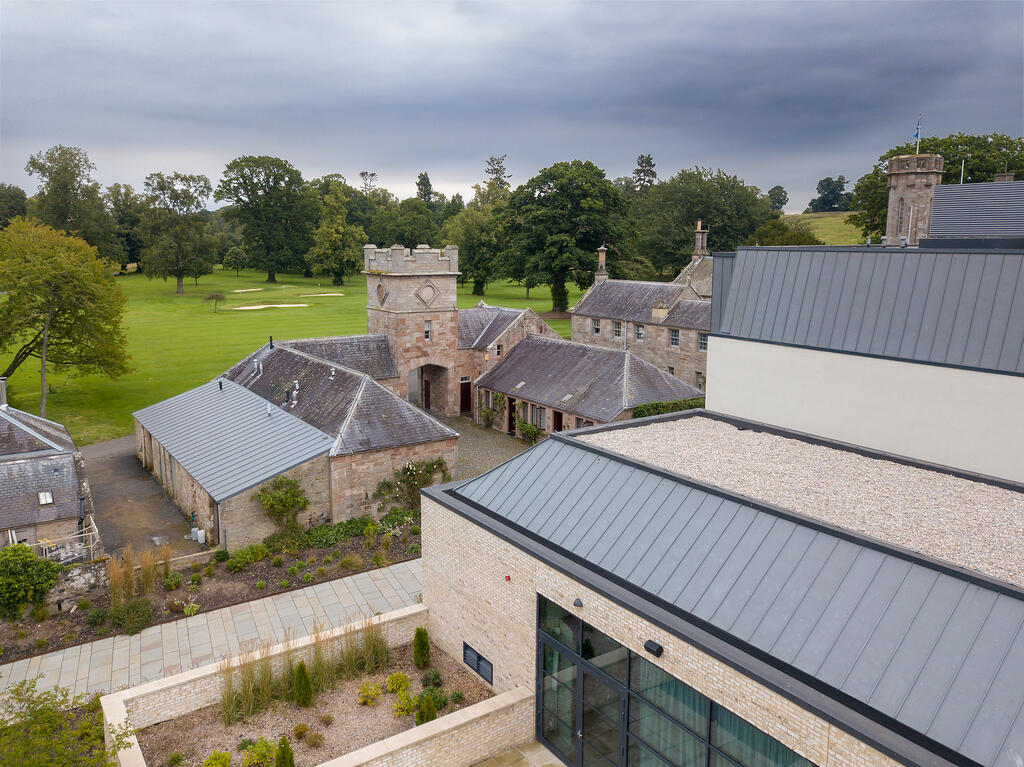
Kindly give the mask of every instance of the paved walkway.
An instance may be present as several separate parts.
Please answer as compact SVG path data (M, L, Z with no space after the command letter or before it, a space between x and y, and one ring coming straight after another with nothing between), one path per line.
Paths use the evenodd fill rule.
M474 767L564 767L563 763L547 749L538 743L534 742L479 763Z
M415 604L420 596L421 563L418 559L371 571L153 626L133 636L114 636L0 666L0 691L24 679L44 675L38 687L46 690L58 684L70 689L73 694L114 691L205 665L264 640L283 642L288 632L294 638L311 634L318 625L324 629L343 625L364 617Z

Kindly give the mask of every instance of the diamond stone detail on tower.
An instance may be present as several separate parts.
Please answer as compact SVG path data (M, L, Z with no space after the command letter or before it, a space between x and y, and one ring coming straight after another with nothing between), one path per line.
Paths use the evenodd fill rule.
M428 280L425 284L418 289L415 294L420 301L426 306L430 306L438 296L439 292L435 286Z

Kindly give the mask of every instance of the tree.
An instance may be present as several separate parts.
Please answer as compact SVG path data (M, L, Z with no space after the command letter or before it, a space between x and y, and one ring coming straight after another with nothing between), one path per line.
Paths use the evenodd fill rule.
M141 254L144 247L144 235L142 229L142 220L148 208L148 203L145 197L135 193L131 185L113 184L107 188L104 199L112 220L114 236L118 243L118 251L122 272L131 263L141 264Z
M1024 171L1024 137L1013 138L1004 134L972 135L957 133L942 137L922 137L920 148L921 153L939 153L944 159L943 185L959 183L963 162L964 183L972 183L992 181L996 173ZM860 227L863 235L885 235L888 203L888 191L886 175L888 161L892 156L915 154L917 150L915 143L907 143L892 148L881 155L871 171L860 178L854 186L851 207L855 212L846 220Z
M98 694L90 698L85 695L74 696L64 687L57 686L45 691L37 689L39 677L15 683L4 692L4 700L0 707L0 751L6 764L21 767L108 767L115 762L117 753L127 748L134 732L129 724L112 724L107 728L108 741L104 741L104 722Z
M396 243L411 247L420 244L434 245L438 240L439 232L429 208L423 200L417 197L405 199L396 206L382 208L374 217L371 227L371 239L385 246L389 243Z
M781 218L776 218L765 223L752 233L745 243L746 245L777 246L819 245L824 244L805 225L788 223Z
M782 211L788 202L788 194L784 188L780 185L776 185L769 189L767 193L771 210Z
M311 272L332 274L334 285L343 285L345 274L353 274L359 271L362 264L362 246L366 241L366 235L361 227L351 225L347 222L348 216L347 207L348 200L341 183L335 181L330 183L329 189L324 198L322 219L313 236L313 247L305 254L306 262Z
M295 767L293 751L288 740L285 736L281 736L276 752L275 757L274 767Z
M24 544L13 544L0 549L0 617L10 620L19 618L25 606L30 604L39 605L43 604L47 594L55 584L59 568L55 562L36 556L30 547Z
M27 208L27 197L25 191L17 186L4 183L0 183L0 229L6 227L13 218L26 216Z
M16 220L0 233L0 293L7 292L6 300L0 303L0 353L15 348L14 357L0 376L9 377L29 356L40 359L40 414L45 417L47 387L46 376L48 365L56 369L72 369L80 373L103 373L115 378L128 371L125 338L121 323L126 302L107 262L98 257L96 249L80 238L66 235L48 226L24 220Z
M652 155L648 154L642 154L637 157L637 165L633 172L632 177L633 185L636 191L642 194L657 182L657 176Z
M747 185L740 179L721 170L696 167L682 170L674 176L651 187L647 194L638 200L633 213L638 235L637 250L640 257L650 262L663 277L669 273L676 273L688 263L694 247L694 230L698 218L709 226L708 247L712 250L733 250L750 236L756 228L773 217L768 200L756 187Z
M811 212L845 211L850 209L851 193L844 192L847 180L844 176L840 175L836 178L826 177L818 181L816 188L819 196L810 201L809 208Z
M225 301L227 297L223 294L218 292L214 292L204 296L204 302L213 302L214 306L214 312L216 313L219 302Z
M417 191L416 196L427 204L432 203L433 195L432 185L426 170L418 175L416 185Z
M369 196L371 192L375 189L378 178L378 173L365 170L359 173L362 184L361 190L363 194Z
M541 283L551 285L553 311L566 311L568 304L566 284L571 278L581 287L590 286L596 266L596 249L603 244L621 242L627 238L628 227L624 217L626 207L621 193L605 176L604 171L589 161L574 160L570 162L560 162L544 169L512 193L502 219L509 245L500 258L504 273L514 279L521 279L527 275L537 275Z
M206 232L206 226L201 215L212 189L208 177L198 175L151 173L145 180L150 207L143 219L147 243L144 253L146 264L145 272L149 278L176 278L176 294L183 294L183 278L192 276L198 281L199 276L212 272L216 240Z
M248 263L248 257L243 247L236 245L228 250L224 257L223 264L224 268L235 270L237 278L240 270L247 267Z
M311 680L306 666L304 662L300 661L294 670L293 687L293 694L297 706L302 707L307 707L312 703L313 692Z
M430 645L428 633L426 627L417 627L414 633L413 648L413 655L414 663L418 669L423 669L430 665Z
M301 173L289 163L279 158L264 156L243 156L229 162L215 193L215 199L233 203L227 217L241 224L246 248L257 267L266 271L268 283L276 282L276 272L305 267L304 256L312 244L312 237L319 212L315 194L303 184Z
M453 244L459 246L459 266L462 273L462 278L472 283L472 294L483 296L487 284L494 276L494 261L499 251L498 247L500 227L489 205L478 207L468 207L447 221L441 231L441 240L444 245Z
M298 512L308 508L309 501L303 489L298 481L284 476L278 476L260 488L251 498L260 502L268 516L280 527L285 530L293 530L297 528L297 518Z
M98 249L102 256L111 260L119 260L118 244L114 235L113 222L104 205L99 184L91 176L96 167L82 148L57 145L44 152L39 152L29 158L24 170L31 176L37 175L41 178L38 192L28 203L28 214L53 228L79 236Z
M510 187L508 180L513 175L507 171L504 164L507 154L499 157L493 156L489 157L485 166L485 174L487 177L487 184L489 187L492 183L497 187L508 191Z

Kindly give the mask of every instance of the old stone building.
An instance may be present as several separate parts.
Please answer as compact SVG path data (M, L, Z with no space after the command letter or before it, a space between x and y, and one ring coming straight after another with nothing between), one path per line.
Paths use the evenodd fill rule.
M934 187L941 184L944 161L940 154L921 154L917 155L903 155L890 158L887 175L889 196L886 225L886 242L891 245L898 245L905 237L908 245L917 245L920 239L929 235Z
M594 283L571 310L572 341L606 348L627 350L670 374L702 390L706 387L706 364L707 334L710 328L710 309L712 258L706 248L707 232L698 221L695 233L695 248L692 260L672 283L607 279L604 248L598 250L599 266Z
M606 349L559 339L531 336L522 341L492 369L476 380L479 409L499 410L492 416L491 427L512 434L518 433L517 417L547 433L557 432L632 418L634 407L645 403L701 397L702 392L625 349ZM478 410L478 421L484 420Z
M451 465L455 462L458 434L377 382L371 375L272 341L215 380L134 413L137 455L195 526L204 529L210 542L234 548L261 540L276 529L253 496L256 487L279 475L299 480L310 502L300 521L305 527L373 513L377 503L371 497L380 480L391 478L394 470L410 460L443 458Z
M81 454L64 426L11 407L6 400L6 380L0 377L0 547L23 542L39 553L52 549L52 557L60 560L73 559L76 554L99 546L98 535L94 533L92 500Z

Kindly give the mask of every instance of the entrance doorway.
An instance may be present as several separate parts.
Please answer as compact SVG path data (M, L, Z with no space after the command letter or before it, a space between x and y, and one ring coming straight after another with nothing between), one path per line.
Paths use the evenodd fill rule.
M429 411L431 406L431 398L430 400L431 393L430 380L425 377L422 381L422 386L423 408Z
M460 413L466 413L472 411L472 387L471 378L467 376L460 377Z
M563 431L563 413L559 411L553 411L553 431L558 432Z

